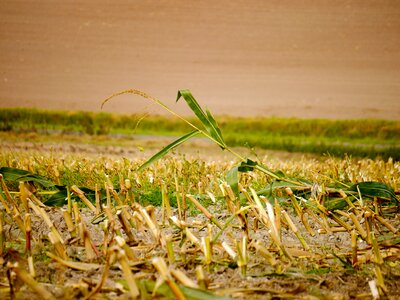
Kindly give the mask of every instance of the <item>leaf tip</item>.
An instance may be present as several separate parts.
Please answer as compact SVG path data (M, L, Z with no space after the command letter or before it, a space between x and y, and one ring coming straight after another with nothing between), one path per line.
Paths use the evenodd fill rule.
M180 92L183 90L178 90L177 95L176 102L178 102L178 100L182 97L182 93Z

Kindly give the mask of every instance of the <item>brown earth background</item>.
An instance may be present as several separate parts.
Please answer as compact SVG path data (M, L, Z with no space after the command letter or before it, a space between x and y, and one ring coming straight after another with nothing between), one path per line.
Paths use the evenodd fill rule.
M216 114L345 118L371 118L400 119L400 0L360 1L262 0L176 1L158 0L134 1L120 0L52 1L0 0L0 107L33 107L55 109L100 111L100 102L112 93L129 88L138 88L164 101L181 113L189 113L183 104L173 105L177 89L189 88L200 102L208 107ZM106 105L105 111L123 113L163 113L153 105L132 96L123 96Z

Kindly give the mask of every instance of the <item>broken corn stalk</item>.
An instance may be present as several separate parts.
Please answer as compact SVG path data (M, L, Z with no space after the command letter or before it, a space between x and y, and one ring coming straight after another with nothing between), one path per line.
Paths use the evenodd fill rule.
M74 185L69 189L71 189L71 193L72 192L78 196L82 201L92 212L96 213L96 208L86 197L83 191L79 189L76 185Z
M172 215L172 212L170 202L168 195L167 186L164 184L163 183L161 188L162 194L162 222L164 225L165 221L165 220L169 219Z
M367 234L360 224L357 218L354 214L355 213L350 213L349 216L358 232L363 240L366 240L367 238Z
M184 300L185 298L184 294L182 292L179 288L177 284L173 281L171 275L165 262L161 257L156 257L152 259L152 263L158 272L160 276L167 284L170 288L174 295L176 299L180 300Z
M266 226L270 229L269 232L275 244L282 252L285 256L291 260L293 259L289 253L286 250L284 246L281 241L279 232L277 231L277 227L275 221L275 217L273 207L271 209L271 205L267 205L268 213L265 210L259 198L254 189L250 188L253 197L256 204L257 209L260 215L261 220L263 221Z
M93 271L101 268L100 264L91 263L79 262L67 260L65 260L54 254L50 252L46 252L46 255L52 259L56 261L62 265L69 268L86 272Z
M196 268L196 271L197 281L201 289L207 289L208 287L208 281L204 273L204 271L202 265L198 265Z
M190 200L205 216L213 223L219 228L222 229L222 226L214 216L203 206L191 195L189 194L186 195Z
M36 293L37 293L40 298L46 300L55 299L55 298L49 291L36 281L35 280L31 275L24 270L20 268L18 263L12 263L8 262L7 267L15 273L17 277Z
M298 229L293 222L290 217L285 210L281 210L283 211L281 212L288 224L291 230L293 231L305 250L307 251L311 249L310 248L306 242L304 238L298 230Z
M166 246L168 261L170 265L174 263L175 261L175 256L173 248L173 244L172 240L170 236L167 236L165 240L166 240Z
M261 242L257 241L253 241L253 243L251 244L261 256L263 256L271 266L275 266L277 263L277 262L272 253L265 247L261 245Z
M91 240L89 231L87 229L84 223L82 221L79 226L80 226L80 230L82 233L83 238L83 242L85 247L86 256L87 260L91 261L95 259L98 255L97 251Z
M351 238L352 256L352 263L353 267L357 265L358 260L357 253L357 241L358 235L356 230L354 228L351 232Z
M237 254L238 252L237 259L237 263L241 272L242 276L246 276L248 260L247 245L247 240L246 236L243 236L241 240L237 242Z
M224 241L223 243L222 241L222 246L224 249L229 255L232 259L232 260L236 260L237 256L236 252Z
M33 278L36 275L33 262L32 250L31 245L31 219L29 214L27 213L26 212L24 221L25 225L25 229L26 235L25 233L26 239L26 251L28 258L28 263L29 273Z
M72 219L71 215L68 210L64 210L63 212L63 216L67 226L67 229L71 237L71 238L75 238L77 235L75 226Z
M199 287L199 285L197 284L192 280L188 277L187 277L185 273L184 273L180 270L176 269L172 269L170 272L173 277L181 283L186 286L194 289L198 289Z
M120 247L124 250L126 255L129 260L133 260L136 261L137 259L133 251L126 242L121 236L116 236L115 239L119 247Z
M139 291L136 283L129 265L127 257L124 250L121 249L117 251L117 258L123 272L125 278L127 282L130 292L132 298L135 299L139 296Z
M151 232L157 243L160 242L161 234L161 233L156 223L153 222L153 221L147 212L145 208L142 208L139 210L146 223L150 229Z
M189 240L195 245L198 246L200 246L200 242L198 238L189 230L190 229L186 227L185 230L186 235Z
M384 297L387 293L387 288L384 282L384 280L381 267L382 267L384 262L381 254L380 251L377 240L376 241L375 235L373 231L371 231L370 234L370 239L372 243L373 255L374 253L375 272L379 294Z
M204 254L204 263L205 265L209 265L212 261L212 252L211 248L210 237L208 236L201 238L201 248Z
M122 226L122 227L128 238L129 242L135 242L135 238L132 232L132 229L130 224L127 220L125 216L121 210L118 210L116 214Z
M54 235L60 242L62 244L64 244L64 240L62 238L60 234L56 228L53 224L46 212L40 207L36 206L32 201L29 201L29 205L35 212L38 216L41 216L44 221Z
M29 211L27 190L24 182L19 182L20 200L21 201L26 213L30 212Z
M56 253L59 257L65 260L66 258L67 260L67 254L63 245L56 235L52 232L48 232L48 237L50 241L53 245Z

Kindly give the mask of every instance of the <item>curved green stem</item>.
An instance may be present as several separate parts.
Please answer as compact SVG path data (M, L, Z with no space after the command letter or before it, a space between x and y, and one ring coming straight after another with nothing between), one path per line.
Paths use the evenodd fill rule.
M101 108L103 108L104 104L113 98L120 95L129 93L133 94L138 95L153 102L157 104L173 115L175 116L199 132L222 148L225 149L233 155L237 157L241 161L245 163L246 159L238 153L233 150L220 142L211 136L208 132L204 130L199 128L188 120L171 109L160 100L149 95L139 90L135 89L129 89L114 94L107 98L102 102ZM299 182L296 182L289 179L282 178L278 176L263 166L258 164L254 167L258 170L270 176L275 179L285 181L292 184L301 185Z
M219 146L224 148L229 152L235 156L242 161L245 161L245 158L236 152L222 144L205 131L199 128L188 120L171 109L161 101L160 100L149 95L139 90L135 89L129 89L114 94L107 98L102 102L101 108L103 108L104 104L110 100L111 99L117 96L129 93L133 94L138 95L155 103L159 105L170 113L186 123L190 126L196 130L200 132L206 137L211 140Z

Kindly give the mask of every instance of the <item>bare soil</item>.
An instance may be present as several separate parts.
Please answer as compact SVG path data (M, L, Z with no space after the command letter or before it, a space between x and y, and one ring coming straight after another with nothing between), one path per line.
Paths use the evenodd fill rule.
M115 92L129 88L139 88L165 101L172 106L178 89L189 88L200 101L211 109L215 114L344 118L369 118L400 119L400 2L395 0L367 1L348 0L332 1L262 1L256 0L222 1L130 1L84 0L64 1L2 0L0 6L0 107L35 107L57 109L98 111L102 100ZM163 113L141 99L125 96L105 106L107 111L126 113L142 112ZM175 106L179 112L188 113L183 104Z

